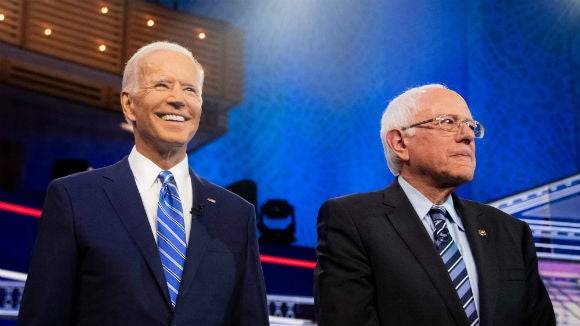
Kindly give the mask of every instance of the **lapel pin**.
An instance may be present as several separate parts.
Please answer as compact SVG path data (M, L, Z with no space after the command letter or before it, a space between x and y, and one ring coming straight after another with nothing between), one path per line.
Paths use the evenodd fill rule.
M216 202L216 200L212 198L207 198L207 202L208 201L215 204Z
M487 235L487 233L485 229L478 229L478 234L482 237L483 237Z

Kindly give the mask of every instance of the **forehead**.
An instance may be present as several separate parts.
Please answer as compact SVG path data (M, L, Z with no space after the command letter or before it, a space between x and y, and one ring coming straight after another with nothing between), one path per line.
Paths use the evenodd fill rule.
M437 115L446 114L451 114L459 116L461 118L471 118L471 114L466 102L458 93L448 89L429 89L418 98L418 105L419 109L416 116L423 118L430 118Z
M139 63L140 73L143 76L147 79L159 77L167 77L174 78L181 81L194 82L199 82L201 72L198 66L188 57L183 54L172 51L164 50L158 50L146 55Z

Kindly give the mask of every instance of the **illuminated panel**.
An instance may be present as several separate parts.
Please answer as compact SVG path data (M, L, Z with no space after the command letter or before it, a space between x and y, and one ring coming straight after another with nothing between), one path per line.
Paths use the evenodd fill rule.
M23 4L23 0L2 0L0 3L0 41L20 45L20 43L22 32L22 17L23 13L22 8Z
M78 1L68 0L52 0L48 1L27 1L27 11L26 30L24 44L26 48L56 57L100 69L117 73L121 71L121 63L123 36L124 1L118 0L109 0L105 1L95 0Z

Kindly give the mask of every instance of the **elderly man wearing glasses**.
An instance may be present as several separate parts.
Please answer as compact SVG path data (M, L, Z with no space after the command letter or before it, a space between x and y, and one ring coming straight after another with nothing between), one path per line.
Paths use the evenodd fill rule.
M389 325L555 325L553 307L538 272L536 253L530 229L526 224L492 207L461 199L453 192L456 187L473 179L475 167L475 139L484 137L484 126L473 119L466 103L459 94L441 85L433 84L410 89L392 100L383 114L380 134L389 168L397 179L385 190L330 199L319 210L316 282L316 301L320 326L361 325L372 326Z

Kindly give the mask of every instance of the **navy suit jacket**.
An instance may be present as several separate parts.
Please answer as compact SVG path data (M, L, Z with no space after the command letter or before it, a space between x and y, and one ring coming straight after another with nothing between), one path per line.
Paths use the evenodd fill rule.
M320 326L431 325L435 326L468 325L468 321L449 276L433 243L400 185L396 182L382 191L347 196L329 200L321 207L318 218L318 237L315 298ZM479 315L482 326L555 325L553 307L538 272L536 253L530 229L526 224L493 207L459 199L453 194L454 206L462 218L466 234L477 267L480 305Z
M53 181L49 186L20 310L19 323L23 325L268 325L264 282L260 264L255 231L255 211L253 206L238 196L198 177L191 171L194 211L181 287L174 312L171 306L157 247L127 158L111 166L78 174Z

